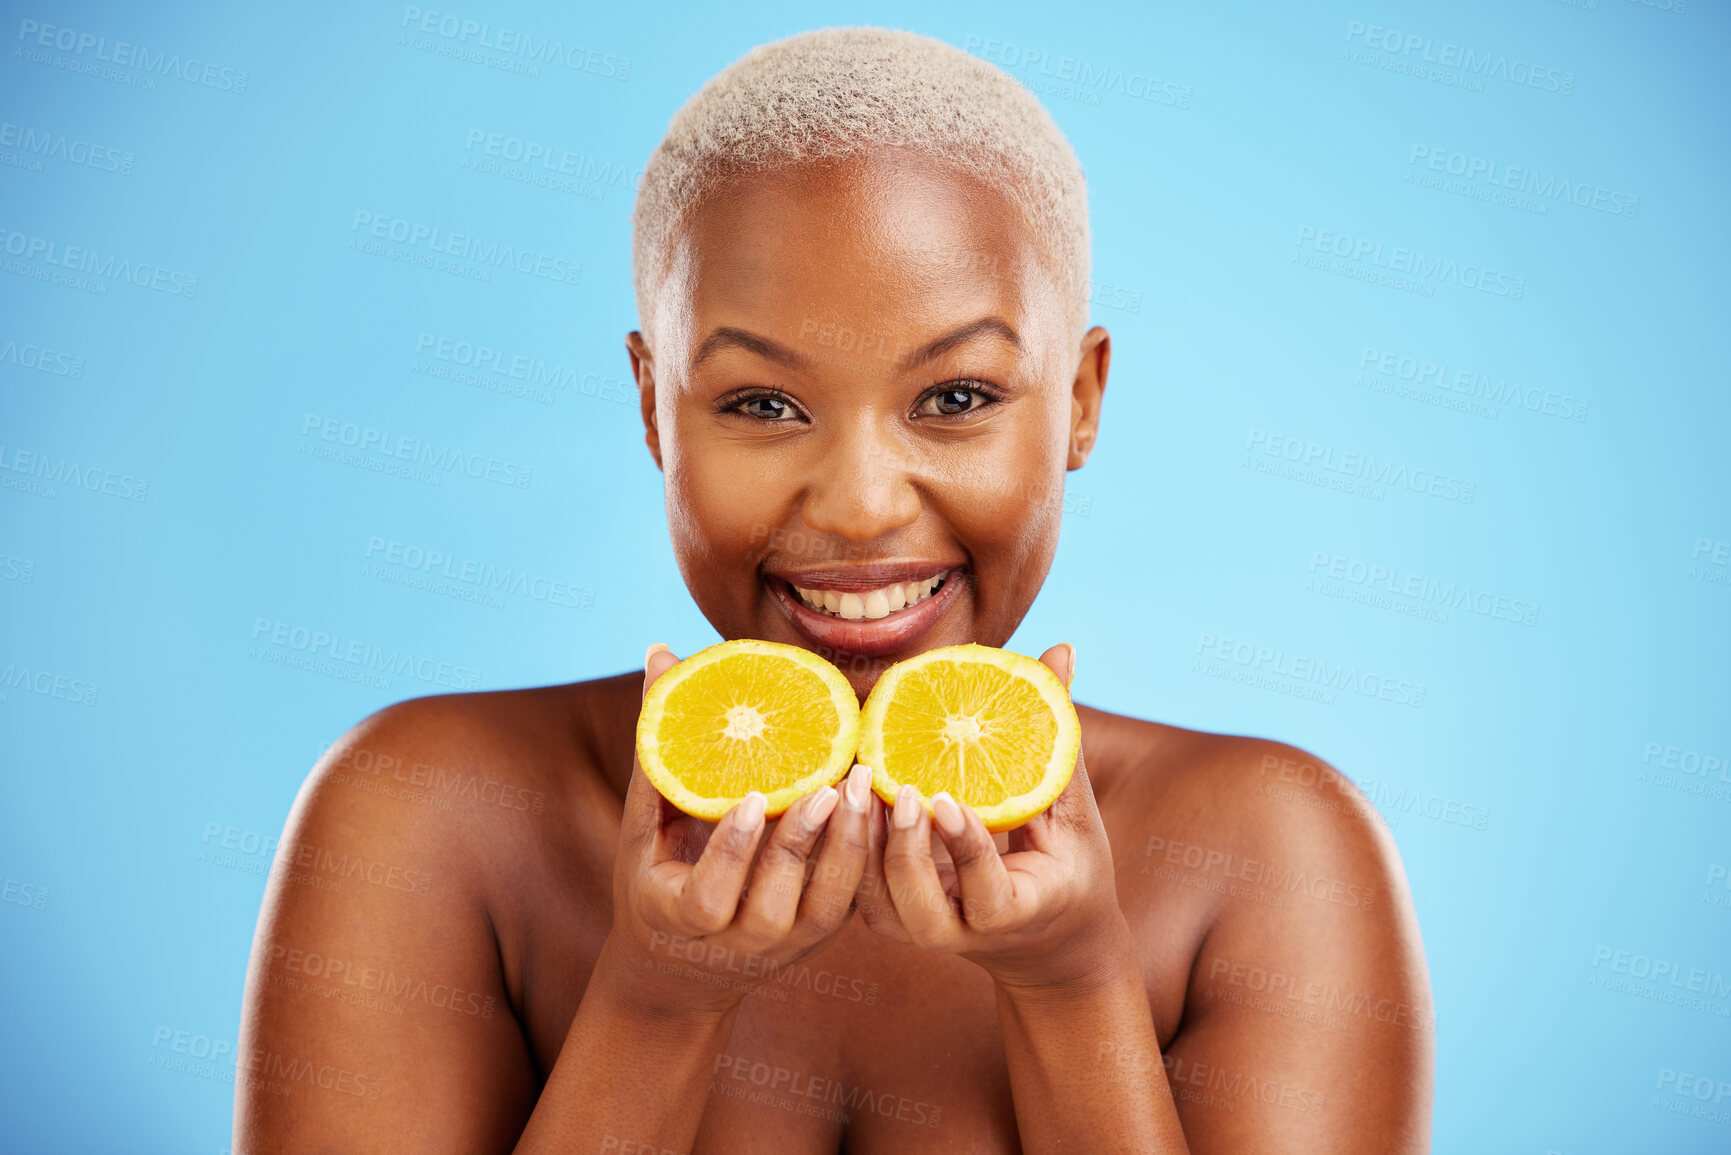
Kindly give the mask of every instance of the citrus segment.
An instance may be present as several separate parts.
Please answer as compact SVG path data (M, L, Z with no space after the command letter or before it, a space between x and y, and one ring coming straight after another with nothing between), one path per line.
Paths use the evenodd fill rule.
M877 682L862 711L859 761L873 768L873 790L890 805L903 784L915 786L924 801L941 790L978 813L987 828L995 832L1019 826L1051 805L1067 784L1078 757L1080 725L1065 688L1044 664L1020 654L973 644L936 649L892 666Z
M766 816L776 817L804 794L839 781L851 767L858 734L859 706L844 676L823 658L797 647L756 640L735 640L710 647L676 664L653 684L645 698L637 730L638 763L662 795L688 814L716 821L750 791L766 795Z

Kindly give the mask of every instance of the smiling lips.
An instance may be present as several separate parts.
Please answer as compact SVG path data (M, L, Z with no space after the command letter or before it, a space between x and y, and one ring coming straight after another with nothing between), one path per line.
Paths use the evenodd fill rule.
M889 565L857 571L770 575L767 584L774 598L797 631L812 642L842 652L877 656L891 654L913 647L919 638L932 628L964 584L955 580L961 571L952 567L933 572L933 566Z
M946 571L925 580L891 584L861 592L814 589L808 589L789 583L806 606L847 620L876 620L928 599L947 577Z

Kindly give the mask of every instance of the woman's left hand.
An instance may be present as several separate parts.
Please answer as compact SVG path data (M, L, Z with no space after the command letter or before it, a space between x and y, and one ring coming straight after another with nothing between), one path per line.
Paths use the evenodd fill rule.
M933 797L929 813L912 786L904 786L891 812L874 824L871 854L856 904L871 930L932 950L958 954L980 964L1001 984L1017 988L1086 985L1128 942L1128 928L1117 901L1110 848L1080 750L1074 773L1053 806L1009 833L1009 851L1000 853L978 815L941 793ZM1067 687L1074 673L1074 648L1060 644L1040 658ZM934 824L953 864L940 864L934 858L931 835Z

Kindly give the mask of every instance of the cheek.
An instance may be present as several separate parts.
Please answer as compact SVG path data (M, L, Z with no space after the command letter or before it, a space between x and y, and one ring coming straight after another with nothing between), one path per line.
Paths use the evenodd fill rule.
M1043 405L1000 436L957 451L930 496L968 544L982 566L992 570L979 576L1011 587L1028 577L1037 584L1055 550L1061 514L1066 457L1066 425L1053 415L1053 406Z
M727 451L727 446L677 430L669 445L664 443L666 501L670 532L682 569L709 567L720 571L741 557L754 556L780 521L777 480L761 461L753 463L747 455Z

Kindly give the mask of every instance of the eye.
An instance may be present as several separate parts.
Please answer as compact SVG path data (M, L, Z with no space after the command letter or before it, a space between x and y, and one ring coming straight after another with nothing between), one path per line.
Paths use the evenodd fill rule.
M922 416L951 417L961 416L996 402L997 398L983 389L975 387L974 383L952 382L938 388L923 398L916 413Z
M740 405L741 411L752 417L773 421L783 420L794 412L787 403L775 397L755 397L747 400Z
M802 420L803 414L793 399L778 390L765 390L760 388L731 394L721 399L717 406L718 411L738 413L754 420L769 423L785 423Z

